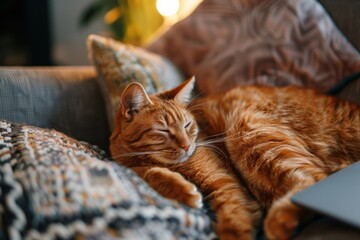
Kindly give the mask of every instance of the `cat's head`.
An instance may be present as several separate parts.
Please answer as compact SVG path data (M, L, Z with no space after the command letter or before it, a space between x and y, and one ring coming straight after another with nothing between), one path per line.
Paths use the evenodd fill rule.
M121 101L120 107L115 120L115 125L113 133L110 139L110 148L112 156L115 160L119 160L131 158L146 159L164 164L166 165L180 163L188 160L195 150L195 142L198 132L198 128L194 118L190 112L186 110L186 105L190 99L191 92L193 88L195 79L193 78L173 89L150 97L139 83L132 83L124 90Z

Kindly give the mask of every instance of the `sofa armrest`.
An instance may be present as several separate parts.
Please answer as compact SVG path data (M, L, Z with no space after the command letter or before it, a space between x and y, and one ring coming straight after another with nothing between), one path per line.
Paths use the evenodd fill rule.
M86 141L97 145L107 151L108 145L109 130L105 105L96 78L96 73L93 67L87 66L83 67L0 67L0 118L14 122L23 123L45 128L53 128L66 134L76 139Z

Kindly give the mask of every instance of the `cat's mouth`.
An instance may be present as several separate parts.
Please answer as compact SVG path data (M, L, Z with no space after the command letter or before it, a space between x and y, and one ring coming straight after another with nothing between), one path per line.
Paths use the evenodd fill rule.
M185 162L191 157L195 150L196 145L195 144L191 144L190 149L189 147L188 151L184 151L184 152L177 160L178 163L182 163Z

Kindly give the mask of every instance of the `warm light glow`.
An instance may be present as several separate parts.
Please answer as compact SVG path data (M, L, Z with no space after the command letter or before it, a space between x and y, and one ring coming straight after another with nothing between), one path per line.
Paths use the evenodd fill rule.
M156 3L156 7L158 11L161 15L166 17L171 16L177 14L177 13L179 9L179 0L157 0Z
M110 24L114 23L117 19L118 20L121 15L121 12L119 7L114 7L114 8L110 10L105 14L104 19L105 23Z

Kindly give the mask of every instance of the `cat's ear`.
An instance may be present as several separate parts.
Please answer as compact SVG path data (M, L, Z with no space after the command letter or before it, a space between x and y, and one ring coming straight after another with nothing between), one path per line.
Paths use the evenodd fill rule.
M121 102L121 108L125 117L129 120L132 120L135 114L136 114L145 106L153 104L142 85L138 83L134 82L134 83L129 84L124 91L122 95Z
M162 99L173 99L178 102L183 103L185 104L189 102L191 98L191 93L194 87L195 82L195 78L193 75L193 77L187 80L180 85L175 88L165 92L158 94L157 96Z

